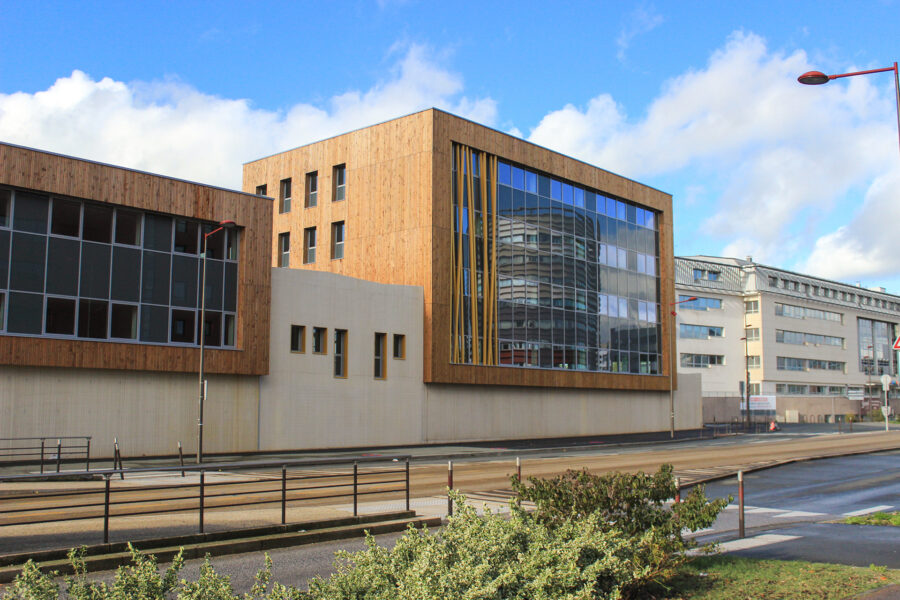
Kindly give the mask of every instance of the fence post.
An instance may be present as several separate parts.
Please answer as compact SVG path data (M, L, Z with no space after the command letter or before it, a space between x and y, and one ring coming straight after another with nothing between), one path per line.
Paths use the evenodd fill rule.
M178 441L178 449L180 465L182 467L181 476L185 478L185 471L183 470L184 464L183 449L181 441Z
M58 439L57 444L57 449L56 472L58 473L60 472L61 458L61 439Z
M104 544L109 543L109 529L110 507L110 490L111 478L109 474L106 474L105 477L104 517Z
M205 477L205 471L201 470L200 474L199 493L199 532L204 534L204 509Z
M448 462L448 517L453 516L453 501L451 496L449 492L453 489L453 464L452 460Z
M737 475L738 479L739 510L739 538L745 538L744 506L744 493L743 472L739 470Z
M521 464L520 457L517 456L516 459L517 479L518 477L519 482L521 482Z
M358 462L354 460L353 469L353 515L356 516L358 515Z
M281 483L281 521L282 525L286 524L286 466L282 464Z
M90 441L91 439L89 435L86 440L86 465L85 470L88 471L90 470Z
M45 447L45 439L41 437L41 443L40 466L40 471L43 475L44 471L44 467Z
M405 495L406 511L410 511L410 478L409 457L406 457L405 462Z

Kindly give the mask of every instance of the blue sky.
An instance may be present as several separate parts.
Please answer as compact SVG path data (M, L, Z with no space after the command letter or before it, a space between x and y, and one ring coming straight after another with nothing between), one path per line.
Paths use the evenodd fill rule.
M900 220L900 162L893 83L889 73L850 78L819 87L799 86L795 76L811 68L833 73L889 66L899 58L900 1L859 2L427 2L384 0L377 2L0 2L0 140L231 187L240 187L241 162L434 105L673 193L676 213L675 253L747 256L774 265L900 293L900 260L895 231Z

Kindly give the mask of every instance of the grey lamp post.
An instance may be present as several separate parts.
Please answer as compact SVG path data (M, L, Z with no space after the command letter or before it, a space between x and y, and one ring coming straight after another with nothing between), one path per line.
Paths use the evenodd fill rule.
M670 424L670 438L674 439L675 435L675 419L674 396L675 363L674 356L674 342L673 331L675 327L677 314L674 308L676 305L697 300L697 297L693 296L692 297L679 301L671 303L669 307L674 307L671 311L672 321L669 330L670 380L669 400Z
M233 220L224 220L219 222L219 227L203 235L202 260L200 325L199 326L200 334L199 373L199 407L197 464L202 463L203 453L203 432L204 404L206 392L204 382L205 324L206 275L207 251L207 243L209 237L225 229L235 228L236 224Z

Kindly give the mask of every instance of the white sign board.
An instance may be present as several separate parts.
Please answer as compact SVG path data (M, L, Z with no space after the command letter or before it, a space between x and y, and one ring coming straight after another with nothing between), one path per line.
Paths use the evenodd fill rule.
M887 391L890 389L891 381L892 381L891 376L887 374L883 374L880 379L882 385L883 391Z
M750 411L776 411L776 396L764 395L754 395L750 397ZM741 404L741 410L746 410L746 400L742 399Z
M852 388L848 390L848 399L851 400L860 400L860 401L864 399L864 390L856 388Z

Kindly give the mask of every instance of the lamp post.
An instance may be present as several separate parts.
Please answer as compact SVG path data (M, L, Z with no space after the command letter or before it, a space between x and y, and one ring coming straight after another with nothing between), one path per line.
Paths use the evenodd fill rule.
M207 233L203 233L202 260L201 292L200 331L199 376L199 407L197 464L202 463L203 449L203 431L204 403L206 392L204 382L205 321L206 274L207 254L207 244L209 237L221 231L235 227L236 223L232 220L224 220L219 222L219 227Z
M873 345L868 345L867 348L870 352L870 363L867 368L867 382L866 386L865 395L867 401L871 392L872 384L872 374L874 370L875 361L874 358L875 354ZM869 402L869 406L871 407L871 403Z
M745 386L744 390L745 396L745 430L749 433L750 425L750 391L749 387L750 383L750 378L749 355L748 348L749 336L747 330L750 326L745 323L745 336L741 338L745 343Z
M898 74L898 63L894 62L892 67L840 74L828 75L818 71L812 71L805 73L798 77L799 82L806 85L822 85L834 79L853 76L860 75L891 71L894 73L897 110L898 136L898 147L900 147L900 74Z
M675 435L675 419L674 396L674 383L675 373L674 350L674 340L673 333L676 323L676 312L674 308L676 305L697 300L697 297L693 296L676 302L670 303L672 320L671 326L669 327L670 373L670 390L669 398L670 420L670 438L674 439Z

